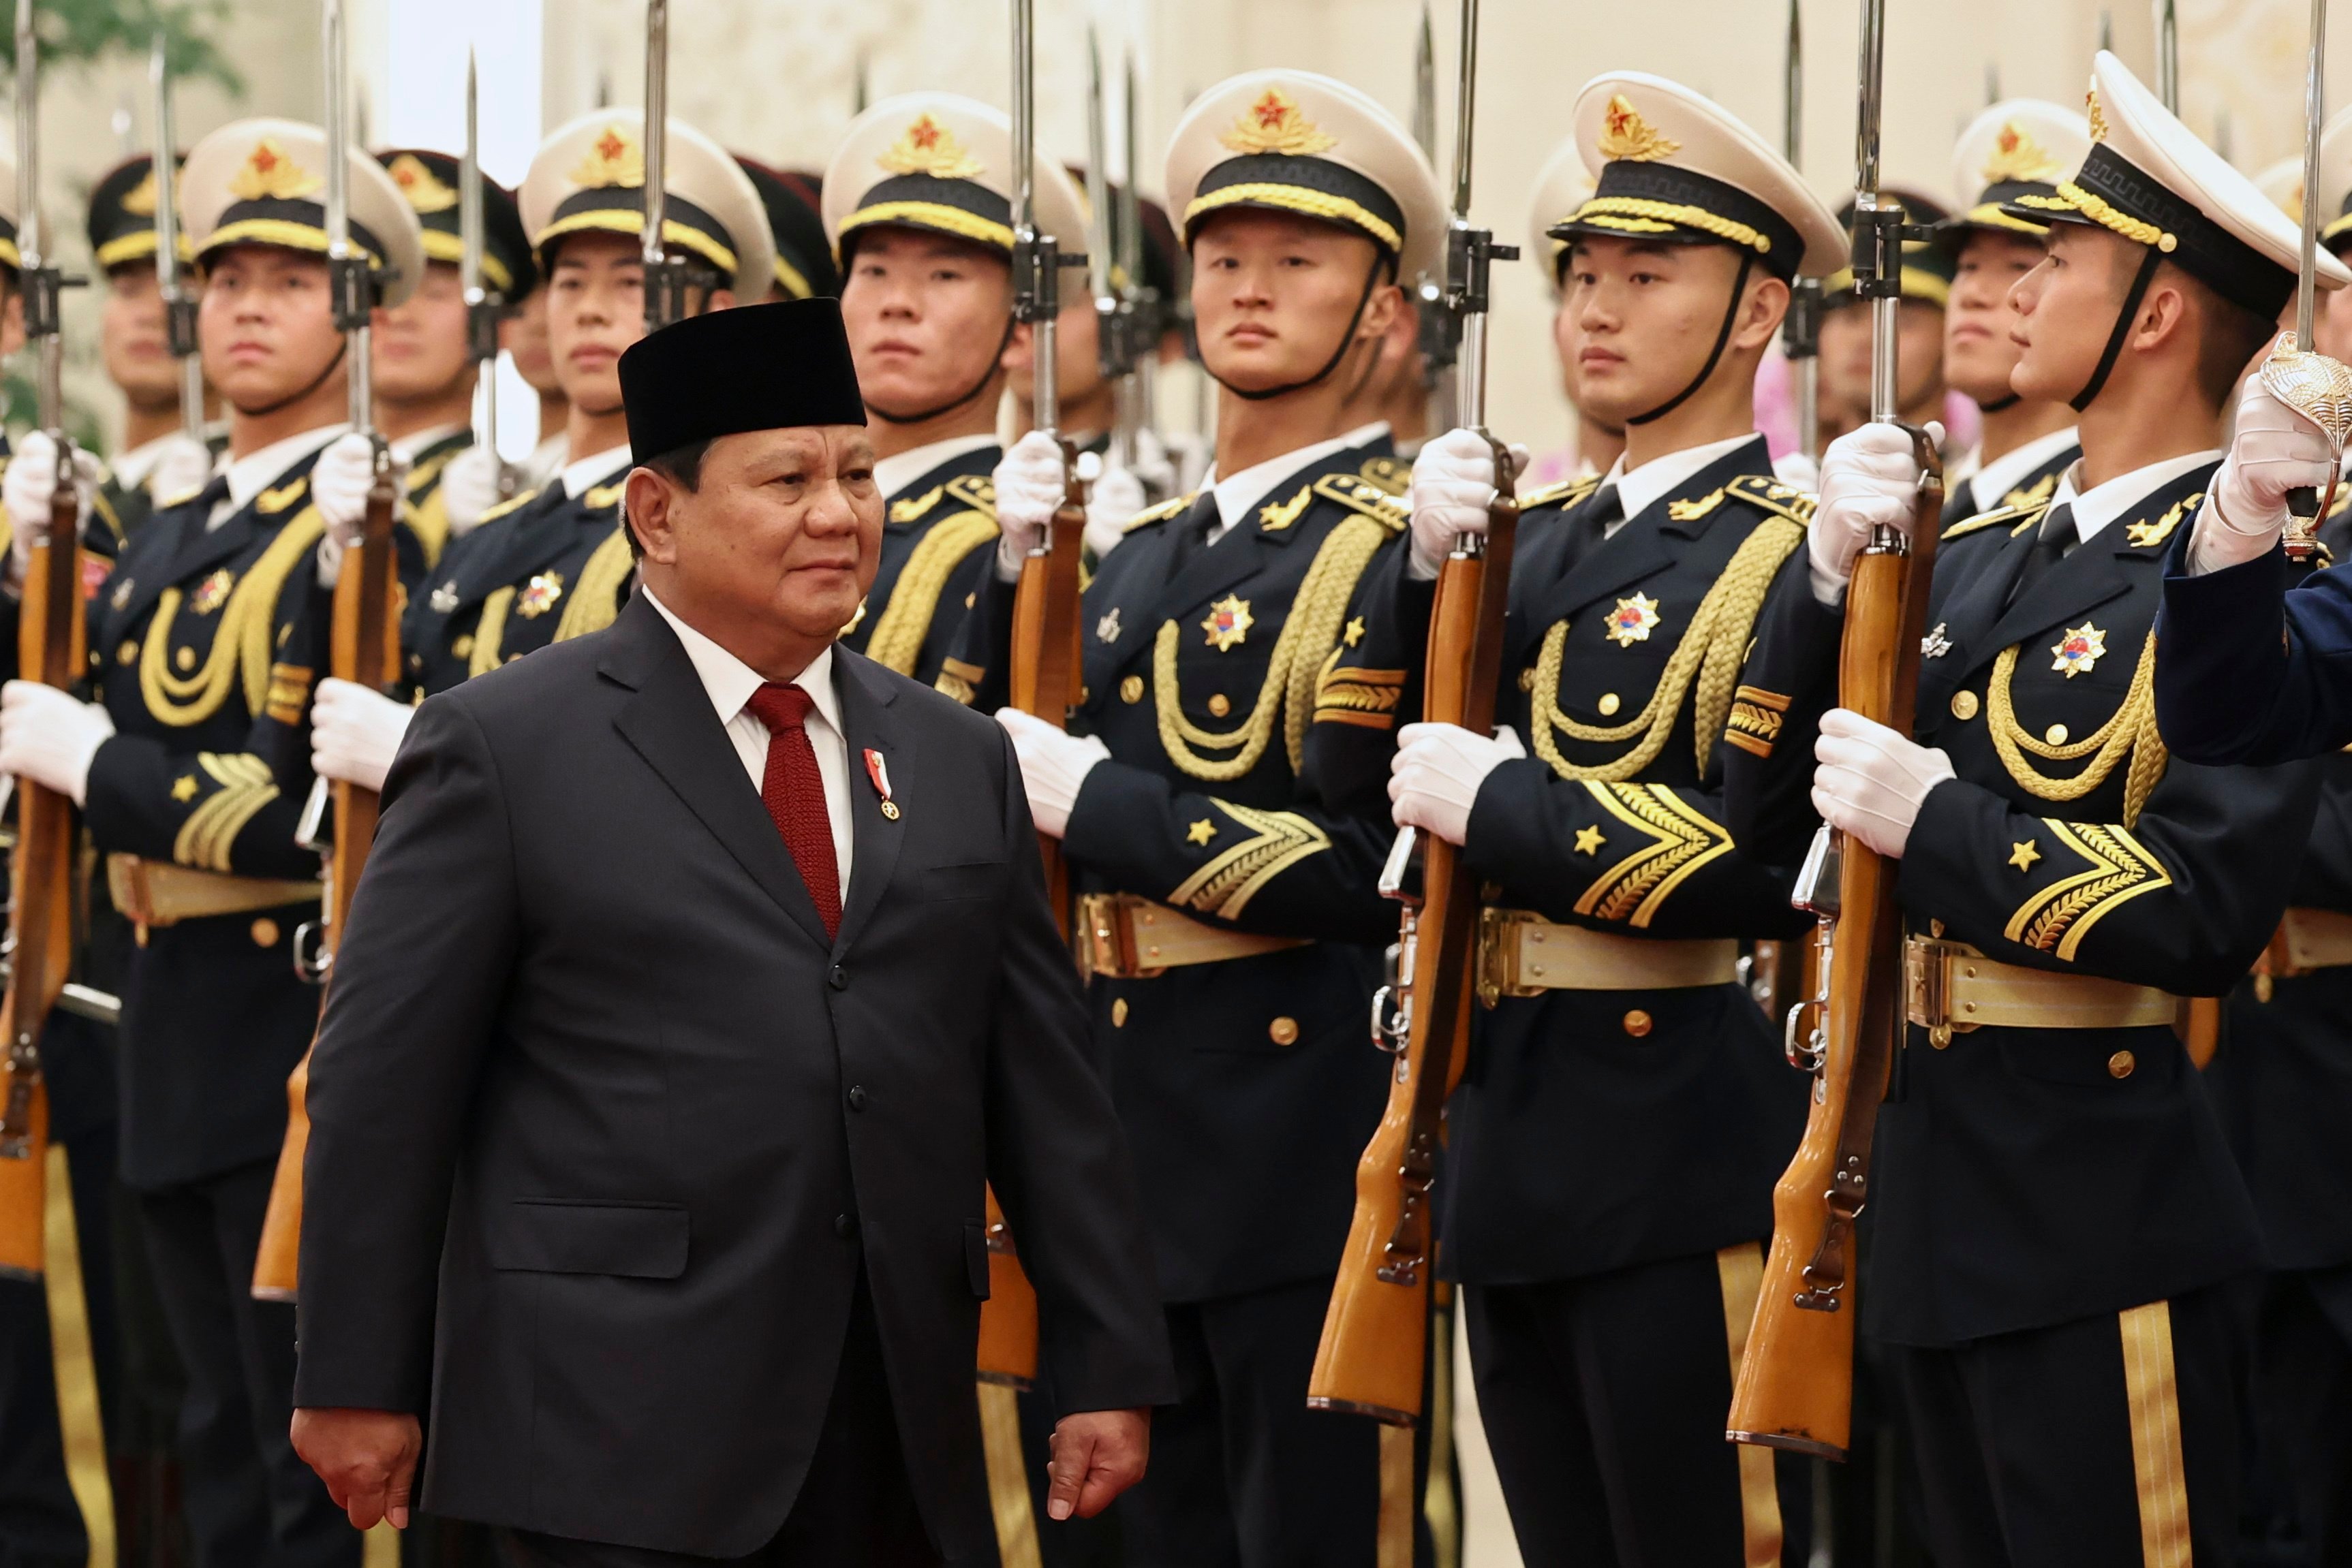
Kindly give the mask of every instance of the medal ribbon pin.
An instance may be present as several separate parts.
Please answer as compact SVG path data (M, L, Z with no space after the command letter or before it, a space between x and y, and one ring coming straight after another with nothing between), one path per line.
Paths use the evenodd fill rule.
M893 798L884 755L876 748L864 748L863 756L869 779L880 800L880 810L885 819L896 821L901 815L901 810Z

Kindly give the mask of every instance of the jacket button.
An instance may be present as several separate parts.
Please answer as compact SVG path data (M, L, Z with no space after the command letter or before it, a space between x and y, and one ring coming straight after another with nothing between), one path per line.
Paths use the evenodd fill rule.
M1646 1037L1654 1029L1654 1019L1646 1010L1637 1009L1630 1010L1623 1016L1622 1026L1627 1035L1638 1039Z
M836 963L829 969L827 984L836 991L845 991L848 987L849 979L845 967Z
M2063 746L2067 742L2070 733L2068 728L2063 723L2054 723L2047 727L2044 737L2045 743L2052 746Z
M1287 1016L1278 1016L1269 1025L1269 1037L1276 1045L1286 1047L1295 1043L1299 1037L1299 1027L1296 1019Z
M1231 706L1230 700L1222 693L1211 695L1207 702L1207 709L1213 716L1222 718L1229 714Z
M1954 694L1950 701L1950 711L1955 718L1963 721L1972 720L1979 710L1979 699L1973 691L1964 689Z
M1119 695L1124 703L1130 705L1139 703L1144 694L1144 683L1139 675L1130 674L1122 679L1119 688Z
M847 1091L846 1101L849 1107L853 1112L861 1112L866 1108L867 1102L867 1093L862 1086L854 1085Z
M1612 692L1602 694L1596 703L1597 712L1603 716L1611 716L1619 712L1622 705L1621 700L1617 694Z
M1128 999L1122 997L1114 999L1109 1015L1114 1028L1123 1028L1129 1013L1129 1005Z
M267 948L275 946L280 934L279 927L276 922L266 916L254 921L250 928L250 936L257 946Z
M832 1223L836 1236L845 1239L853 1238L857 1232L857 1218L852 1214L844 1213L836 1216Z
M2132 1051L2126 1050L2115 1052L2108 1060L2107 1069L2112 1078L2121 1080L2129 1077L2136 1069L2136 1058Z

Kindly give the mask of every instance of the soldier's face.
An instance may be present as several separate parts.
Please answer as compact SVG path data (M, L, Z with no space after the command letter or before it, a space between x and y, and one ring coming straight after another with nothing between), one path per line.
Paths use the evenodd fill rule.
M1003 258L979 246L915 229L886 227L859 235L841 298L842 312L862 393L869 408L902 415L936 408L966 393L994 370L992 362L1003 345L1011 304L1010 266Z
M2010 297L2016 284L2040 264L2046 246L2039 238L1980 229L1971 234L1960 252L1945 324L1945 370L1950 385L1979 403L1992 403L2012 395L2011 376L2021 350L2011 333L2017 317Z
M1824 314L1820 346L1823 404L1846 410L1855 422L1867 417L1872 373L1871 310L1864 302L1849 301ZM1897 311L1897 408L1908 413L1940 395L1944 385L1943 351L1947 311L1928 301L1908 298L1899 301Z
M136 261L112 268L107 273L101 319L101 349L107 374L133 407L144 411L167 410L177 405L180 383L176 361L170 356L163 305L154 265Z
M1617 426L1665 403L1687 389L1706 365L1732 305L1730 294L1740 270L1739 258L1727 246L1661 244L1580 235L1566 264L1564 311L1574 313L1575 362L1569 368L1579 409L1603 426ZM1786 309L1788 287L1759 268L1751 268L1737 319L1715 377L1734 373L1769 340Z
M2138 246L2085 224L2054 224L2045 256L2011 290L2011 300L2016 313L2011 335L2021 351L2010 382L2019 395L2034 399L2065 401L2076 396L2096 372L2143 251Z
M509 353L519 375L541 396L561 392L554 371L548 326L548 287L536 287L502 326L502 343Z
M327 266L317 255L265 246L240 246L223 253L209 267L199 312L199 341L206 378L236 409L267 410L302 395L307 388L340 399L345 373L337 362L343 344L333 320Z
M1093 300L1083 289L1068 290L1066 281L1063 307L1056 320L1056 346L1057 397L1066 403L1077 402L1098 391L1104 380L1099 363L1099 324ZM1002 359L1014 396L1025 404L1034 401L1034 364L1033 335L1025 326L1016 328Z
M438 398L470 382L475 371L467 353L467 308L457 267L436 263L429 265L413 295L400 306L373 312L372 339L374 392L383 402L394 405Z
M637 242L621 235L585 233L566 237L558 251L545 293L548 343L555 382L571 402L597 413L617 410L622 402L617 370L620 354L644 335L643 255Z
M1285 213L1236 207L1213 216L1192 239L1192 294L1197 338L1204 362L1219 380L1246 392L1305 383L1324 369L1354 320L1350 351L1330 382L1349 386L1403 308L1401 290L1385 280L1365 291L1380 258L1373 242L1328 224Z

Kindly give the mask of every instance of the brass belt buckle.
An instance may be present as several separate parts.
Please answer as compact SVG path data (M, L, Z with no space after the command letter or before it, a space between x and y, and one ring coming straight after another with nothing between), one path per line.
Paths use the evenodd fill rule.
M1523 984L1519 976L1520 928L1536 922L1537 917L1526 912L1486 906L1480 910L1476 970L1477 996L1483 1007L1492 1010L1502 997L1525 998L1538 995L1541 988Z
M1951 964L1958 950L1957 945L1940 939L1914 937L1906 944L1906 963L1908 1010L1913 1020L1927 1027L1930 1045L1938 1050L1948 1047L1954 1031L1951 1022Z
M1136 978L1142 974L1135 942L1133 915L1141 901L1133 895L1122 894L1083 894L1078 902L1080 966L1087 977Z

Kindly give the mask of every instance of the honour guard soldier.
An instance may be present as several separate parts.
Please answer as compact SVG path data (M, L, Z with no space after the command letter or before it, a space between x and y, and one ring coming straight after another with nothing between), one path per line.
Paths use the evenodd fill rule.
M1579 392L1577 371L1581 348L1580 309L1570 306L1563 280L1568 240L1553 237L1551 230L1563 215L1577 211L1595 193L1595 181L1584 165L1582 146L1571 136L1557 148L1538 174L1530 206L1530 239L1522 256L1540 270L1553 307L1553 341L1561 375L1561 390L1574 415L1573 444L1561 458L1538 454L1534 467L1521 478L1541 485L1567 478L1598 477L1609 472L1624 451L1626 430L1587 407Z
M773 280L764 298L788 299L839 296L839 277L823 226L819 182L814 177L795 172L778 170L738 153L735 159L758 193L774 245Z
M1493 450L1483 434L1460 429L1431 444L1414 466L1411 548L1381 563L1363 626L1319 681L1311 752L1317 779L1354 798L1390 796L1395 820L1463 846L1471 872L1496 890L1482 916L1481 1012L1466 1072L1449 1106L1439 1266L1463 1285L1479 1406L1522 1551L1529 1563L1778 1562L1784 1527L1770 1456L1726 1445L1724 1419L1771 1228L1771 1188L1804 1123L1804 1090L1737 975L1740 940L1788 936L1790 869L1735 845L1721 800L1752 626L1776 570L1801 549L1812 499L1776 481L1751 390L1800 277L1830 274L1847 255L1840 225L1779 152L1703 96L1654 76L1598 77L1576 99L1575 142L1597 185L1551 174L1545 185L1563 204L1544 225L1577 405L1627 442L1610 471L1527 494L1512 572L1496 736L1432 723L1391 728L1416 710L1433 580L1457 534L1484 534L1495 494Z
M927 685L938 681L998 538L991 474L1001 455L995 427L1008 351L1028 334L1012 317L1011 128L1003 112L953 94L924 93L889 99L858 116L833 157L823 184L826 231L841 261L843 308L867 408L887 511L880 570L863 606L842 637L849 647ZM1039 157L1033 165L1037 228L1072 256L1085 250L1084 201L1061 168Z
M505 345L516 371L536 394L538 442L520 467L520 480L524 489L537 489L553 479L564 465L570 407L561 382L556 375L548 339L548 292L543 286L534 288L508 320Z
M432 695L536 649L609 625L633 579L634 562L619 520L622 488L631 459L617 374L619 354L644 335L642 234L644 184L641 113L615 108L586 114L552 132L535 155L520 194L520 215L545 279L550 350L569 403L568 463L554 483L499 507L441 563L406 609L402 631L404 670L411 694ZM740 287L763 295L773 269L765 214L751 183L731 157L703 134L672 120L665 150L665 231L671 245L692 256L709 281L690 291L695 309L730 307ZM314 764L323 776L379 788L412 714L411 705L331 678L322 683L313 725Z
M254 1256L286 1118L285 1078L310 1042L319 1005L292 964L294 927L318 914L317 857L295 844L295 821L312 782L302 736L312 674L325 660L335 535L356 528L365 504L366 465L326 456L348 405L343 344L331 309L322 201L327 139L316 127L265 119L224 127L190 152L182 183L188 235L207 275L199 330L208 376L233 411L224 465L199 494L156 512L92 593L89 637L97 703L25 680L0 693L0 768L72 796L105 862L115 902L140 927L121 994L122 1175L131 1187L164 1312L190 1385L181 1428L185 1510L200 1564L356 1564L359 1541L286 1441L295 1346L292 1307L252 1299ZM382 167L357 154L350 160L352 239L389 278L385 297L395 305L423 269L415 215ZM20 542L45 529L58 467L54 446L28 439L5 487L10 526ZM1 601L0 647L14 660L15 598Z
M96 510L107 531L110 555L152 515L156 499L198 489L209 476L219 444L196 441L184 433L179 363L170 354L163 299L158 284L156 214L158 192L152 158L142 155L128 160L100 178L89 199L86 228L94 260L105 277L100 341L107 375L126 400L122 444L110 463ZM183 266L193 260L184 234L181 243Z
M1277 70L1235 77L1196 98L1173 136L1166 183L1192 263L1192 296L1205 366L1219 382L1219 465L1206 489L1140 514L1085 591L1084 703L1068 733L1004 709L1039 829L1059 838L1076 883L1096 1049L1135 1152L1182 1395L1158 1415L1150 1475L1120 1508L1129 1563L1362 1564L1372 1560L1381 1488L1374 1424L1306 1409L1306 1386L1352 1207L1352 1171L1386 1096L1387 1063L1364 1043L1362 1011L1397 916L1374 886L1389 835L1381 821L1331 809L1298 776L1318 669L1364 630L1350 602L1365 565L1402 530L1402 478L1381 424L1364 424L1363 373L1406 300L1397 280L1440 266L1446 219L1433 173L1402 126L1355 89L1304 71ZM1060 455L1033 432L996 473L1004 538L950 677L967 674L982 706L1003 700L1014 573L1063 492Z
M1960 524L1948 534L1993 536L1937 560L1916 701L1918 740L1832 706L1847 574L1874 528L1911 528L1919 476L1910 432L1868 424L1833 445L1806 559L1783 575L1730 727L1748 738L1731 782L1735 830L1764 853L1801 843L1811 812L1900 867L1909 1019L1877 1128L1861 1326L1879 1346L1916 1452L1930 1547L1938 1563L2073 1565L2231 1560L2236 1527L2238 1353L2224 1288L2261 1261L2255 1215L2181 1030L2190 997L2222 994L2247 970L2275 927L2313 820L2314 769L2200 767L2167 747L2151 695L2162 560L2210 497L2248 522L2284 504L2280 469L2218 463L2219 418L2295 287L2295 230L2249 183L2198 141L2109 53L2093 67L2089 156L2074 178L2006 204L2012 214L2050 225L2047 258L2014 287L2021 352L2013 390L2078 409L2083 455L2047 501ZM2323 255L2326 287L2352 277Z
M461 278L460 161L442 152L405 149L381 152L376 155L417 214L427 259L425 275L403 306L377 311L373 331L376 422L406 472L404 493L408 524L421 552L404 561L403 577L413 591L454 538L464 538L499 500L500 463L497 454L476 444L472 420L478 370L469 352L468 321ZM537 271L512 194L486 177L482 183L482 286L506 302L518 303L537 287Z
M1946 527L1989 511L2037 505L2053 493L2060 477L2080 455L2073 409L2062 400L2026 398L2011 386L2011 374L2021 351L2011 333L2016 318L2010 291L2045 255L2047 225L2003 210L2021 195L2053 195L2056 183L2079 169L2090 147L2088 122L2077 112L2035 100L2015 99L1985 109L1960 134L1953 158L1956 188L1979 192L1975 203L1938 225L1939 243L1952 256L1953 275L1946 313L1943 361L1947 382L1978 404L1983 421L1979 444L1954 466L1962 476L1948 481Z

